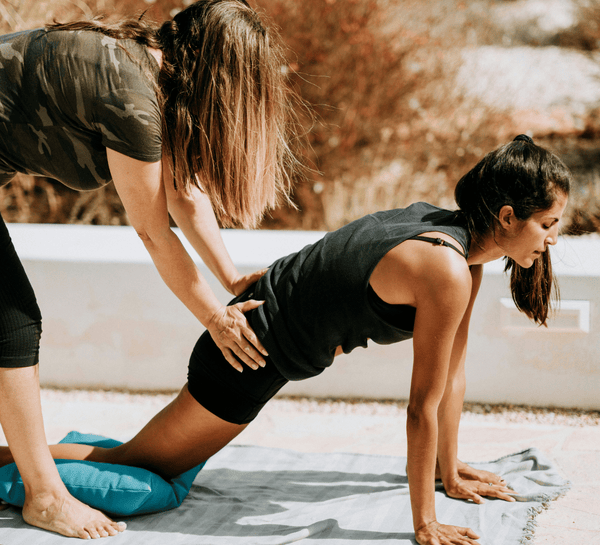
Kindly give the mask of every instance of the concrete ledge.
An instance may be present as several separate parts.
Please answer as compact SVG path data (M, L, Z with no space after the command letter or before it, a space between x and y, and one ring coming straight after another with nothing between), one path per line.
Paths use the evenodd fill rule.
M194 344L203 328L162 282L134 229L123 227L9 224L9 230L37 295L44 316L40 376L45 386L120 388L135 390L177 390L185 383L187 360ZM486 265L483 283L473 314L467 362L467 401L600 409L600 238L596 237L562 239L553 251L553 262L558 275L563 303L549 328L536 328L513 308L506 278L502 273L502 262ZM407 399L409 392L412 358L411 342L384 347L375 345L338 358L335 364L318 378L286 385L284 394L323 397L357 397L377 399ZM224 230L222 236L240 272L249 272L270 265L276 258L299 249L323 236L321 232L250 231ZM219 298L225 303L231 298L201 263L197 262Z

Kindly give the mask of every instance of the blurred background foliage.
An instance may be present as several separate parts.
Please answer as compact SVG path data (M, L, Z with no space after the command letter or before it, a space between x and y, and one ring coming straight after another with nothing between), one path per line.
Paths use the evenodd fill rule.
M300 112L309 145L302 151L312 172L296 185L294 199L299 209L283 208L271 211L262 223L265 228L332 229L374 210L404 206L419 199L452 209L455 182L488 151L524 132L560 155L571 168L576 181L564 226L566 231L576 234L600 230L600 6L596 0L249 0L279 32L289 49L286 70L290 84L314 112ZM123 225L129 222L112 184L91 193L75 193L53 180L23 176L0 189L0 210L6 221ZM5 33L40 26L54 19L64 21L104 14L115 17L142 13L160 22L188 4L188 0L0 0L0 32Z

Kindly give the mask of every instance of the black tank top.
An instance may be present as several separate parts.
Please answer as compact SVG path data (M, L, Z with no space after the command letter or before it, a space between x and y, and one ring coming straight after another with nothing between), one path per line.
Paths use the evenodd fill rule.
M278 370L289 380L300 380L320 373L333 362L335 351L339 345L346 354L358 346L366 347L368 338L379 344L390 344L411 338L414 315L410 316L411 308L403 305L400 325L395 319L389 321L384 312L369 295L369 279L373 270L386 253L406 240L416 238L423 233L434 231L446 233L458 241L467 257L469 237L465 226L456 222L456 213L424 203L416 203L407 208L380 212L366 216L324 236L321 240L275 262L254 287L253 299L264 300L265 304L246 314L250 324L264 345Z
M416 314L416 308L410 305L398 304L390 304L381 299L369 284L367 288L367 294L368 302L378 315L382 319L397 328L407 331L414 331L414 322ZM414 236L410 240L420 240L437 245L442 245L453 249L466 259L467 255L453 245L440 238L435 238L424 236Z

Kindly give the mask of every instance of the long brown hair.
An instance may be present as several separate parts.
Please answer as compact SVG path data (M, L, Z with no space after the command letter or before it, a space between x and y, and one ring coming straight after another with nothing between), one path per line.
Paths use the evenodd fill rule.
M286 64L282 47L276 34L264 26L256 12L243 0L198 0L159 27L143 18L123 20L109 25L101 19L49 25L49 30L93 30L117 39L131 39L148 47L160 49L164 56L159 76L157 93L162 112L162 148L167 167L172 169L176 189L185 191L192 185L199 187L209 195L216 214L223 226L255 227L266 211L285 201L289 203L293 175L299 166L294 150L298 125L294 111L295 97L287 85L283 69Z
M537 145L527 135L519 135L511 142L489 153L458 182L455 191L455 199L459 207L458 218L465 221L473 241L495 232L498 225L498 214L503 206L510 205L519 220L526 220L536 212L549 209L554 203L558 194L569 195L571 174L562 161L552 153ZM538 324L546 325L552 298L558 298L557 284L553 276L549 248L528 268L524 268L506 256L505 271L510 271L512 297L517 308Z

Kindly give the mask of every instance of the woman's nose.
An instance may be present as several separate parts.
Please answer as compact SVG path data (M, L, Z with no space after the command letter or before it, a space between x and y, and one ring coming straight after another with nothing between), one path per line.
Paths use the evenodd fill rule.
M546 240L548 244L552 245L556 245L558 237L558 225L555 225L550 231Z

